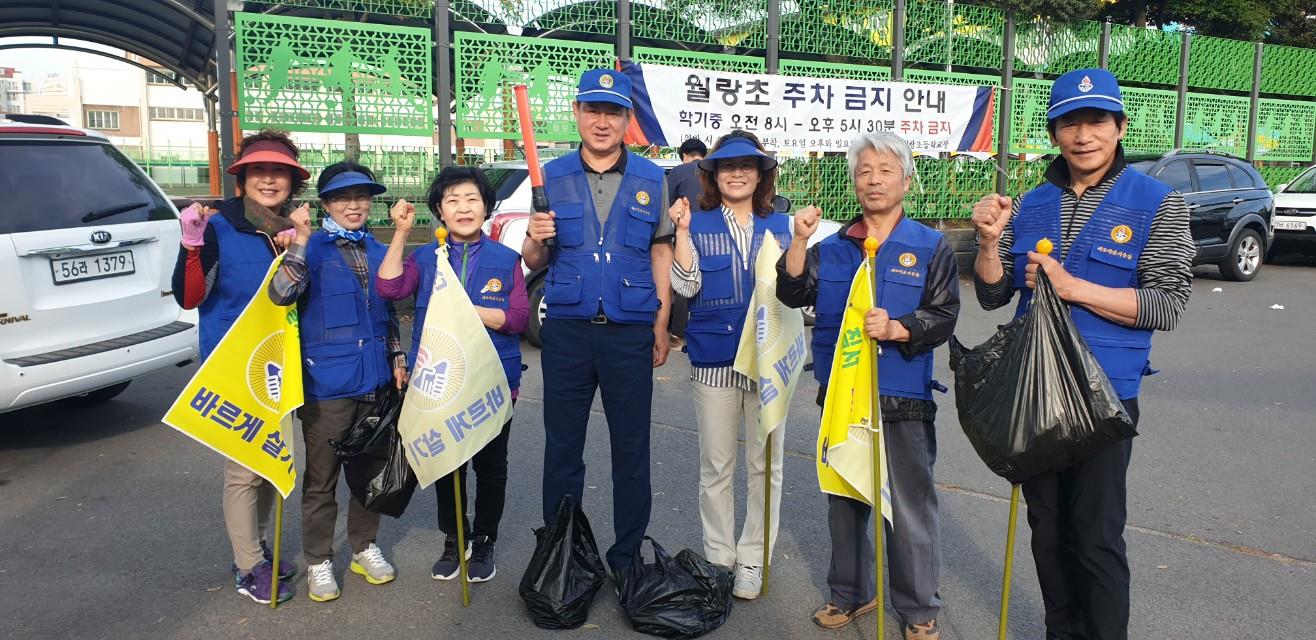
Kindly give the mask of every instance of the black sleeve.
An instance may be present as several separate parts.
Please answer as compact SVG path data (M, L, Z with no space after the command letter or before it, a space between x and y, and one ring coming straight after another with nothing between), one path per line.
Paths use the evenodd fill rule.
M910 331L910 340L899 347L903 354L910 357L933 349L949 340L954 331L960 308L958 263L949 242L943 237L938 244L928 269L928 278L919 307L915 311L895 319Z
M786 255L782 255L777 264L777 296L782 303L791 308L797 308L815 305L817 293L817 279L818 249L816 244L806 252L805 270L797 277L791 277L786 270Z

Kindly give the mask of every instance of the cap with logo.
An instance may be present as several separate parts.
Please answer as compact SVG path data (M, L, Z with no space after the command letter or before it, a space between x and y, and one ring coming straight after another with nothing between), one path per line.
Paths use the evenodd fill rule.
M1107 70L1096 68L1070 71L1057 78L1052 85L1047 114L1048 122L1078 109L1092 108L1113 112L1124 112L1124 106L1121 91L1116 77Z
M629 109L633 108L631 97L631 81L624 73L610 69L593 69L585 72L580 78L576 100L580 102L601 102L614 104Z

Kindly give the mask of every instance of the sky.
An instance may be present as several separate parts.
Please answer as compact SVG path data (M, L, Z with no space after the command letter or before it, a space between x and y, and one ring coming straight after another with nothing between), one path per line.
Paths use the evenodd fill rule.
M52 49L0 49L0 67L12 67L22 72L25 80L37 85L40 81L52 73L69 78L74 59L84 60L97 59L99 64L110 62L109 58L80 52ZM67 38L61 38L60 43L108 52L122 57L122 50L93 43ZM49 44L52 40L48 37L13 37L0 39L0 45L31 43Z

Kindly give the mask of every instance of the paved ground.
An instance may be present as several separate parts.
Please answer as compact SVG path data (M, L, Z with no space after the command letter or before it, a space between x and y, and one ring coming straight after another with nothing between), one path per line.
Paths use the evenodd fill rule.
M0 416L0 638L167 638L634 637L614 599L606 590L594 604L588 629L553 634L532 627L515 590L533 545L530 529L537 525L542 449L542 401L537 350L526 347L529 371L514 427L511 456L513 475L499 548L501 572L493 582L473 586L473 605L463 610L457 584L432 582L427 573L442 541L434 526L434 489L418 493L404 518L386 521L379 541L401 572L396 583L374 588L353 574L342 575L348 560L345 541L339 546L343 598L331 604L311 603L300 579L297 598L274 613L233 594L227 570L230 561L219 501L222 463L214 454L157 422L193 369L163 371L138 381L117 400L94 410L53 405ZM1288 262L1289 266L1269 266L1253 284L1222 283L1213 269L1200 269L1189 313L1179 331L1158 337L1153 363L1163 371L1143 386L1143 432L1134 447L1127 537L1134 574L1132 638L1266 639L1311 637L1316 624L1316 401L1311 320L1316 309L1315 262ZM936 471L942 497L944 638L994 638L1009 487L980 464L958 428L952 397L946 396L938 423L941 449ZM789 428L783 524L769 597L738 605L718 637L873 638L872 616L838 633L816 629L807 618L824 593L827 558L824 499L817 491L811 458L817 418L812 382L799 389ZM678 355L656 374L653 440L654 511L650 533L672 552L700 543L696 508L697 444L685 356ZM1021 513L1010 637L1042 638L1041 603ZM590 436L587 508L603 547L611 543L606 424L596 412ZM1008 314L978 310L968 286L958 335L969 345L985 339ZM296 493L286 512L285 548L299 560L300 518ZM937 354L939 379L950 381L944 349Z

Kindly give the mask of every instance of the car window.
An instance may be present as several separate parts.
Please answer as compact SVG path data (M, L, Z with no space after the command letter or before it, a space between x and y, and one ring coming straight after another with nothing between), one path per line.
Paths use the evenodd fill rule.
M1246 170L1239 166L1230 163L1227 167L1228 174L1235 188L1239 188L1243 189L1250 188L1254 188L1258 186Z
M1316 165L1301 173L1294 179L1289 184L1284 191L1287 193L1316 193Z
M1225 164L1200 162L1195 165L1198 178L1199 190L1204 192L1208 191L1229 190L1233 187Z
M146 221L176 219L175 212L138 167L110 145L94 143L12 141L0 142L0 234L16 233L88 226L102 226Z
M512 195L528 175L528 170L512 168L492 168L483 170L489 179L495 191L495 201L503 201Z
M1156 162L1156 160L1142 160L1138 161L1132 162L1128 165L1141 173L1147 174L1152 169Z
M1155 177L1172 188L1182 193L1193 192L1192 179L1188 161L1176 160L1168 163L1163 167Z

